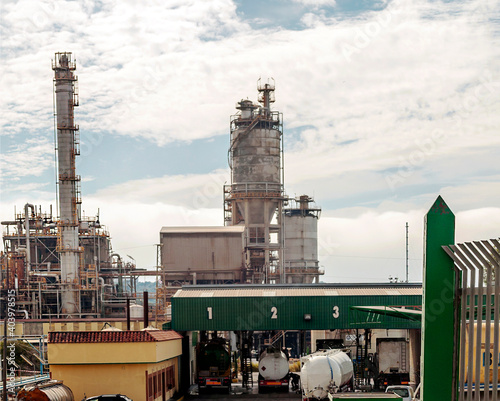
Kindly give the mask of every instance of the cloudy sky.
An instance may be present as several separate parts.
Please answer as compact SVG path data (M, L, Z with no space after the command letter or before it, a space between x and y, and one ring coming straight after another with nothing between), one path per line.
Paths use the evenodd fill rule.
M310 194L321 208L319 251L325 282L387 281L389 276L405 277L405 222L409 223L409 281L421 281L424 216L438 195L442 195L456 216L458 242L499 237L500 215L500 49L499 30L500 4L497 0L447 1L407 0L383 1L353 0L208 0L204 1L60 0L4 0L1 5L0 123L1 127L1 220L10 219L27 201L46 208L55 203L54 139L51 60L58 51L71 51L76 58L81 106L75 110L82 142L76 170L82 177L83 209L86 215L100 215L112 235L114 250L134 258L140 267L152 268L156 262L156 245L162 225L223 225L222 185L229 181L227 154L229 139L229 116L235 113L235 103L243 98L257 100L256 80L274 78L277 87L274 108L284 115L285 187L290 197Z

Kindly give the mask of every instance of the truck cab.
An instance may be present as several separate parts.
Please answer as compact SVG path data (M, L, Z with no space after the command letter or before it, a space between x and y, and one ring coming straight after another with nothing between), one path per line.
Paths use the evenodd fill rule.
M415 396L413 388L410 386L398 385L394 385L392 386L388 386L386 389L386 393L392 393L400 396L405 401L413 401Z

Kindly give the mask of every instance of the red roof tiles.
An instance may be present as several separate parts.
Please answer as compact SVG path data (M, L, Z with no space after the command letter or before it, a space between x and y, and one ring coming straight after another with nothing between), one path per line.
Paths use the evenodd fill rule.
M176 332L171 330L167 331L159 330L151 331L145 330L147 331L91 331L69 332L49 332L49 336L48 339L49 343L104 343L127 342L143 342L166 341L180 339L182 339L182 336Z

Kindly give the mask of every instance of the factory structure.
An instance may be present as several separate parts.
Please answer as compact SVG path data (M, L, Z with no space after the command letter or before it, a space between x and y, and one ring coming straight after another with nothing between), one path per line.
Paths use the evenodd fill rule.
M224 222L218 227L163 227L160 232L157 268L155 272L138 269L132 261L126 262L112 250L109 234L97 216L82 216L80 178L76 170L76 158L80 153L79 126L75 123L74 108L79 105L76 64L70 52L60 52L53 59L57 163L57 204L55 210L42 211L40 206L28 203L14 213L13 219L2 222L4 251L1 256L0 280L3 289L15 289L17 294L16 304L20 318L39 319L124 317L127 301L136 297L138 277L152 275L157 277L155 314L164 320L171 296L184 284L252 284L317 283L321 274L318 258L317 225L321 210L307 194L290 199L284 191L283 139L283 115L273 109L275 83L258 83L258 103L243 99L236 104L237 113L231 117L228 157L232 183L223 186Z
M103 393L115 388L152 400L169 397L192 384L216 384L214 366L204 365L203 357L216 355L199 351L205 346L218 344L221 357L230 367L231 349L240 350L242 386L252 386L252 351L283 348L296 358L323 348L344 348L350 353L350 375L355 386L374 384L381 390L394 376L407 384L420 382L421 322L422 289L420 284L400 283L378 284L319 284L324 271L320 268L318 254L318 226L321 210L309 195L287 196L284 180L283 137L283 115L271 107L275 100L275 84L257 82L258 101L242 100L236 104L237 113L230 118L228 156L230 183L221 187L223 216L220 226L165 226L160 229L156 270L137 269L134 263L126 261L112 249L110 235L98 216L82 215L81 179L76 170L76 158L79 154L79 128L74 119L74 108L79 105L75 62L70 52L56 53L53 63L58 184L56 209L44 212L39 205L27 203L15 213L12 220L2 221L4 250L0 255L0 290L16 291L16 332L27 336L49 333L49 352L51 372L67 381L78 392L85 394L89 381ZM143 307L129 303L137 299L137 280L145 276L156 277L155 328L149 327L149 302L145 293ZM130 331L130 312L138 307L144 315L142 330L138 321ZM235 371L222 375L229 392L231 378L239 372ZM107 383L96 380L103 375L117 377ZM114 317L120 324L104 329ZM116 351L109 354L110 342ZM124 375L123 368L135 374ZM183 334L166 331L172 329Z
M223 186L224 200L224 225L213 227L163 227L160 232L161 265L162 279L168 294L172 295L181 284L239 284L318 283L323 272L319 267L318 254L317 225L321 209L315 206L312 198L306 195L289 199L284 190L283 140L283 117L280 112L271 110L271 106L275 99L275 86L271 83L262 84L259 79L257 87L259 93L258 104L248 100L242 100L236 104L237 113L230 118L230 139L228 158L232 183Z
M52 65L54 72L54 91L57 137L58 197L58 215L53 213L52 205L49 212L42 212L41 207L27 203L21 211L15 212L12 220L1 222L4 227L3 241L4 251L1 255L1 280L2 289L16 290L16 305L19 318L33 319L117 317L123 315L126 298L135 296L137 279L129 273L136 269L134 263L125 263L119 255L113 253L109 234L99 220L99 216L91 217L81 216L81 202L80 177L76 171L76 158L79 154L79 128L74 119L74 108L79 105L76 65L70 52L56 53Z

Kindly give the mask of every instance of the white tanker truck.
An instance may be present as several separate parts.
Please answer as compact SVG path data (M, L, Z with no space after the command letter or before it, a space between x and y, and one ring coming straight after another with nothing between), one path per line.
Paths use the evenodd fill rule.
M327 399L329 394L352 390L353 368L353 364L349 356L343 350L322 350L301 358L301 384L303 400L320 400Z
M289 388L289 364L288 359L284 353L278 348L269 347L269 348L262 352L259 358L259 368L258 389L259 393L263 393L267 391L279 391L288 392Z

